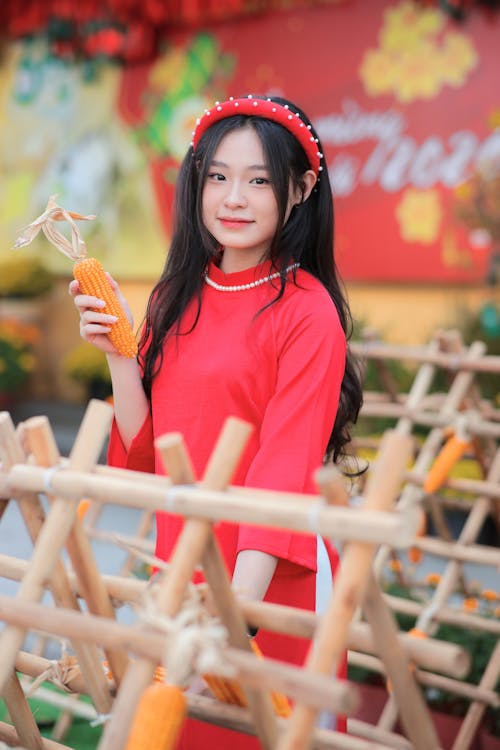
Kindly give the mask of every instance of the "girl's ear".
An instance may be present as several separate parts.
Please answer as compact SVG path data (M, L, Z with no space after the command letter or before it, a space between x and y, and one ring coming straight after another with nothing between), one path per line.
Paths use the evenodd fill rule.
M298 204L303 203L307 200L311 193L314 188L317 181L317 176L313 170L308 170L302 175L301 182L304 187L301 193L301 199Z

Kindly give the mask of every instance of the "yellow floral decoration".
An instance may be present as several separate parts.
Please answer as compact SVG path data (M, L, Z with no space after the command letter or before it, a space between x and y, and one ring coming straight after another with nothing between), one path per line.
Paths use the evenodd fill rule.
M407 188L404 192L395 212L399 225L401 238L407 242L417 242L425 244L432 244L437 239L442 216L442 212L438 190L428 190L422 191L411 188Z
M379 38L379 48L366 50L360 65L359 74L367 94L371 96L391 94L402 103L408 103L418 99L430 99L436 96L446 84L457 88L464 85L470 73L478 65L478 55L470 39L462 32L446 30L445 15L435 8L420 8L410 0L403 0L399 4L386 10Z

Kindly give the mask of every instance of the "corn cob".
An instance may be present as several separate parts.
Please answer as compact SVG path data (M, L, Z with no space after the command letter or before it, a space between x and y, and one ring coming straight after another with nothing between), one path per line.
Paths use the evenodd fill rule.
M117 316L117 321L111 325L108 337L115 347L118 353L129 358L135 357L137 353L137 344L131 326L107 277L100 263L94 258L86 258L86 245L76 224L76 220L90 220L96 217L92 215L84 216L74 212L67 211L55 203L55 196L51 196L43 213L26 227L16 241L14 247L18 248L28 245L35 238L39 231L43 231L49 241L62 253L74 261L74 276L79 282L81 291L85 294L100 298L107 304L97 311ZM71 230L71 242L55 228L54 222L64 220L69 223Z
M128 738L125 750L171 750L175 747L186 715L187 705L185 695L179 687L163 682L154 682L145 689L138 703Z
M83 499L79 502L77 510L77 515L80 521L83 522L85 518L87 512L90 506L91 502L89 499Z
M111 325L108 337L120 355L130 358L136 357L137 351L137 343L133 331L122 307L99 261L94 258L85 258L76 262L73 271L74 276L79 282L82 293L100 298L105 301L106 306L98 311L117 316L117 321Z
M247 706L247 702L243 691L239 684L234 680L218 676L205 674L203 678L216 698L222 702L242 706ZM279 692L271 691L270 696L273 707L276 714L281 717L287 718L291 713L291 706L287 697ZM251 644L254 653L258 658L262 658L262 653L256 642L252 639Z
M470 442L466 440L460 439L457 435L453 434L447 441L439 453L426 477L423 488L425 492L430 494L437 491L447 479L454 465L471 446Z

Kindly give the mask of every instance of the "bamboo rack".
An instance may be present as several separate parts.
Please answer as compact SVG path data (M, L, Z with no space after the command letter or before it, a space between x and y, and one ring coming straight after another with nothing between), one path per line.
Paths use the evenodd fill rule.
M150 626L120 626L114 619L114 607L125 603L140 607L147 584L126 577L137 554L153 552L147 537L155 510L165 510L186 516L189 534L180 540L172 563L157 582L161 610L172 616L178 610L195 566L203 566L207 582L198 588L215 606L231 637L223 659L232 664L249 699L249 709L242 709L198 696L189 696L189 715L259 736L263 748L298 750L314 747L418 749L440 746L427 711L419 699L418 685L446 690L469 700L471 705L452 750L469 749L486 707L499 708L494 688L500 669L500 649L494 651L479 686L463 681L469 662L464 650L431 638L432 623L444 622L500 635L500 621L450 607L448 597L459 583L467 587L464 563L471 562L498 568L499 550L476 543L486 517L498 518L500 457L498 411L482 399L475 376L480 372L500 372L500 358L486 356L481 342L465 347L455 332L440 333L425 347L388 347L373 341L352 348L376 364L385 393L365 394L364 418L390 417L396 421L393 431L371 445L377 459L351 492L358 496L356 505L348 508L345 484L319 480L319 494L314 497L233 487L230 473L238 461L245 438L225 437L200 482L196 482L180 436L168 436L159 444L170 478L98 466L47 453L50 442L45 431L45 456L32 446L27 457L0 414L0 520L9 501L18 503L36 548L40 533L51 538L49 518L55 503L69 523L59 550L74 531L74 509L83 497L94 501L85 523L77 532L77 548L86 549L91 538L124 545L131 543L121 576L102 576L85 552L73 572L61 568L59 553L51 550L51 564L34 571L30 562L0 555L0 575L19 582L21 595L0 600L0 617L16 637L3 652L12 666L33 677L44 671L45 659L20 651L19 634L38 628L51 635L66 633L84 660L72 689L90 695L99 714L112 701L114 719L107 724L98 750L117 750L125 744L128 722L143 686L147 685L160 658L165 636ZM221 519L327 535L343 546L342 565L328 609L323 616L270 604L237 601L228 583L211 527ZM420 506L442 514L440 494L428 498L423 491L424 480L448 433L465 415L475 454L484 470L483 479L447 479L442 487L467 494L467 522L458 539L416 537ZM341 653L347 647L350 661L391 676L394 689L375 727L350 718L348 736L314 728L315 714L326 706L349 713L355 708L356 692L349 684L339 685L330 676ZM378 582L387 559L410 546L446 561L445 571L427 602L415 602L381 594ZM267 659L258 663L246 650L245 624L314 639L315 646L304 670L288 669ZM99 529L99 512L104 503L139 508L142 513L134 535L121 539ZM26 734L26 706L16 684L10 694L14 727L0 724L0 740L23 741L27 748L64 747ZM392 357L419 365L409 394L400 393L386 365ZM285 688L297 701L290 720L277 720L269 709L267 690ZM85 654L95 666L99 649L117 654L116 683L85 666ZM427 637L420 639L396 631L390 611L410 613ZM64 580L64 595L58 595L53 609L37 603L44 589L57 590L57 580ZM449 377L448 393L431 394L432 379L441 368ZM101 592L84 619L76 600L92 601L91 589ZM39 495L50 495L51 503L47 517L40 510ZM415 441L412 432L423 425L430 431L423 440ZM393 732L398 715L403 721L406 737ZM32 435L42 428L37 419L29 425Z

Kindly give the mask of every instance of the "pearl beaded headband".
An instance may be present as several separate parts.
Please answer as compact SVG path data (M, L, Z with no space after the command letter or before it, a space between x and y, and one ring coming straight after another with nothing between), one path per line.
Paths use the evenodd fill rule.
M193 135L192 145L194 152L201 137L214 123L232 116L239 115L255 116L271 120L280 124L293 134L304 150L308 159L311 168L317 176L323 168L320 163L323 155L318 149L318 139L311 134L311 125L304 122L298 112L294 112L288 104L282 105L269 99L261 99L250 95L245 98L236 98L230 97L227 101L217 102L213 108L205 111L204 115L196 121L196 125Z

